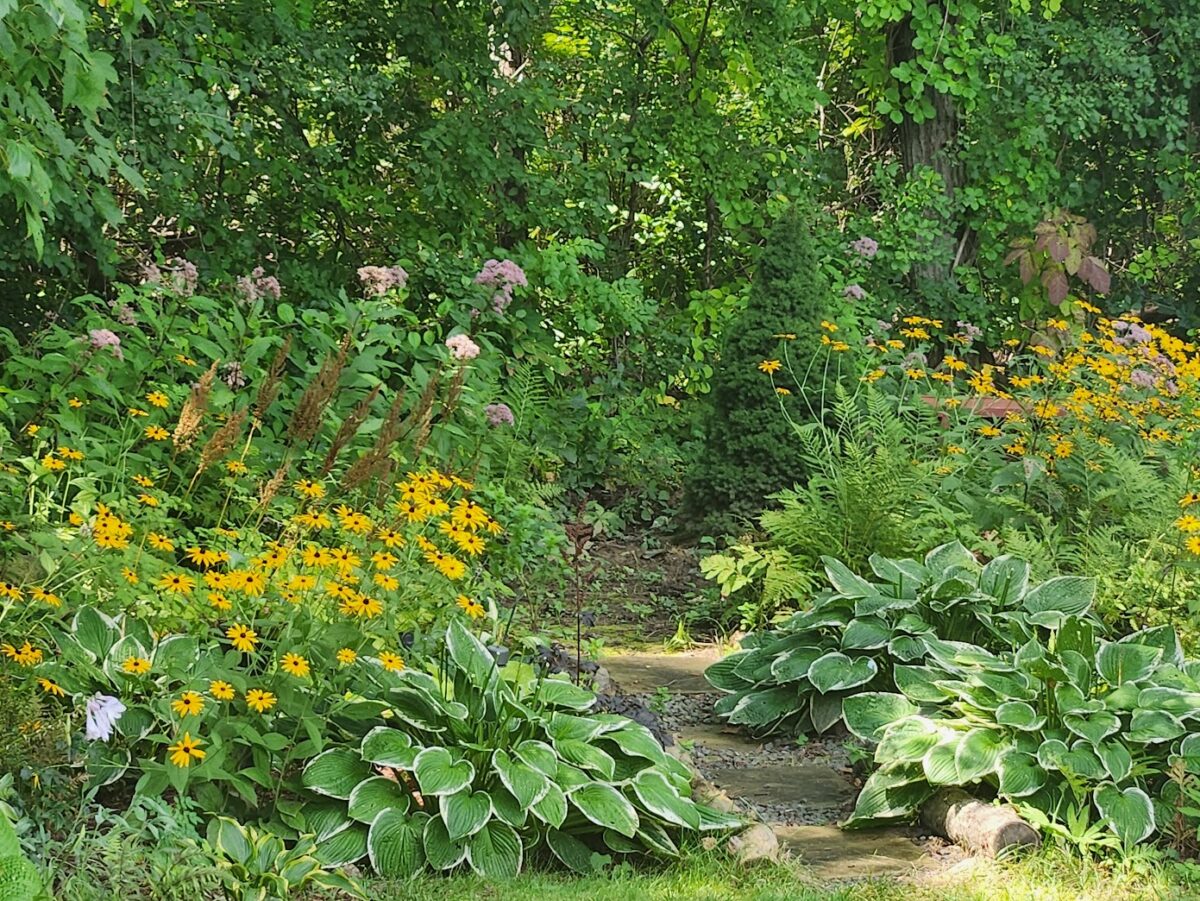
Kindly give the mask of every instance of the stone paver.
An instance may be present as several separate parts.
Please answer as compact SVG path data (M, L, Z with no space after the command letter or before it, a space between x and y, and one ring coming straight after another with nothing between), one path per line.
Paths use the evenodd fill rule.
M703 677L704 669L721 658L717 649L704 649L675 654L638 653L618 654L603 658L602 663L618 687L626 693L652 693L662 686L672 692L685 693L709 693L715 691Z
M708 775L711 781L735 799L742 798L774 805L785 804L817 808L844 808L857 794L857 790L840 774L823 765L802 763L789 765L721 768L712 770Z
M825 881L843 881L885 876L910 876L923 858L923 852L905 829L881 828L846 832L832 824L803 826L775 826L781 846L811 868L814 876Z

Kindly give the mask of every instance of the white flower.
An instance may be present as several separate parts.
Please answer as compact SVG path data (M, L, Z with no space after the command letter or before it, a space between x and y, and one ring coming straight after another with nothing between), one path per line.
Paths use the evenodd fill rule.
M86 714L86 737L90 740L98 740L107 741L112 735L114 726L126 709L125 705L117 698L98 693L87 701Z

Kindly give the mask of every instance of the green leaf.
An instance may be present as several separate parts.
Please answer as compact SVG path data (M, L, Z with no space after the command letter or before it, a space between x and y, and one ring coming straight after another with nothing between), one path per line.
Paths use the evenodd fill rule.
M554 746L563 760L585 769L591 770L600 774L607 779L613 779L615 771L615 762L611 755L585 740L555 740Z
M864 692L844 698L842 704L843 714L848 730L865 741L877 742L884 728L890 724L916 713L918 708L902 695L893 693L873 692Z
M397 729L387 726L378 726L373 729L363 738L361 746L361 755L363 759L375 764L406 770L412 770L417 753L422 749L415 748L409 735Z
M973 782L995 771L1005 747L1002 737L998 732L987 729L971 729L962 739L958 746L955 757L959 781L963 783Z
M450 840L457 841L475 833L491 819L493 812L491 797L484 792L473 792L467 788L457 793L445 796L440 801L440 813L446 827L447 834Z
M1095 788L1093 798L1102 819L1106 820L1115 834L1129 847L1141 842L1150 836L1156 829L1153 805L1148 795L1141 788L1131 787L1122 790L1112 784L1106 784Z
M578 839L568 833L562 832L557 829L549 829L546 834L547 845L558 860L571 870L583 874L588 874L594 871L594 852L586 845Z
M515 831L506 824L493 820L467 841L467 860L472 869L481 876L488 879L514 879L520 872L522 866L523 850L521 840Z
M1147 678L1154 670L1162 658L1162 649L1135 644L1103 642L1096 654L1096 666L1099 673L1106 682L1114 686Z
M425 861L424 838L424 823L419 819L414 818L399 810L388 810L379 814L370 827L367 843L370 863L377 874L386 878L409 879L424 868Z
M572 805L590 821L600 826L610 829L631 838L635 835L638 824L637 814L632 804L612 786L601 783L590 783L571 790L567 796Z
M80 645L90 653L96 662L103 661L119 636L119 632L114 621L106 615L89 606L83 606L77 611L72 621L71 631Z
M870 650L884 647L892 637L892 630L885 622L876 618L859 618L851 621L843 632L841 644L842 649Z
M326 751L311 760L304 768L301 781L304 787L315 793L342 800L348 800L353 789L365 778L370 775L369 767L355 754L348 750L339 748Z
M356 862L367 854L367 828L359 824L355 824L337 832L318 844L315 856L326 868L335 868Z
M1023 701L1009 701L999 705L996 710L996 720L998 724L1023 731L1035 731L1041 729L1045 723L1045 717L1038 714L1031 705Z
M932 747L939 743L941 734L937 724L923 716L911 716L892 725L884 732L875 755L877 761L885 765L898 762L921 762Z
M318 800L306 803L301 810L304 820L304 832L313 834L318 843L350 825L352 821L347 814L345 805L334 801Z
M350 817L359 822L369 825L382 810L395 809L405 813L409 807L409 796L395 780L376 775L362 781L352 791L348 800L348 813Z
M562 788L555 783L551 782L546 795L530 808L533 814L542 821L555 828L560 828L565 820L568 812L566 797Z
M466 627L460 620L454 620L448 628L446 634L446 647L453 661L475 686L485 688L494 680L498 678L498 670L494 659L487 649Z
M1032 614L1052 612L1065 616L1081 614L1089 609L1095 597L1095 579L1076 576L1060 576L1048 580L1028 591L1023 600L1023 608Z
M1066 743L1058 739L1045 739L1039 747L1036 756L1039 765L1046 769L1060 769L1063 760L1069 752Z
M838 594L850 599L861 598L878 594L878 590L870 583L855 574L839 561L832 557L822 556L821 561L824 566L827 578Z
M558 678L548 678L543 681L537 694L537 698L550 706L565 708L578 711L584 711L589 709L595 704L596 698L593 692Z
M471 785L475 777L474 767L468 760L456 760L449 750L441 747L431 747L423 750L418 754L414 762L414 773L423 795L440 796L453 794Z
M824 693L854 688L867 683L878 673L878 667L874 660L868 657L860 657L852 658L840 652L830 652L817 659L811 666L808 673L808 679L817 691Z
M519 760L513 760L504 749L496 749L492 756L492 766L502 782L522 807L529 808L542 798L549 789L549 779L544 773Z
M960 783L956 760L957 750L961 740L961 736L957 736L944 740L930 749L922 760L922 767L926 780L933 785L952 785Z
M1009 555L1003 555L992 560L984 566L980 576L979 589L983 592L994 597L1001 606L1012 606L1023 598L1028 589L1031 568L1029 563Z
M462 863L466 856L466 842L452 839L447 831L447 827L441 818L431 817L425 824L423 836L424 849L427 863L436 870L448 870Z
M798 695L795 687L777 687L764 691L750 692L740 699L728 716L729 722L736 725L763 726L776 722L783 717L795 712L799 702Z
M999 790L1002 795L1009 798L1019 798L1033 794L1045 784L1047 777L1046 771L1038 763L1034 755L1013 750L1004 754L999 763Z
M920 703L942 703L946 698L946 693L934 683L937 681L945 679L948 675L943 671L926 666L918 666L898 664L893 667L893 678L898 689L910 700Z
M635 794L647 810L664 820L679 826L695 830L699 828L699 815L690 800L684 799L662 773L648 768L637 775L632 784Z
M924 559L925 568L936 577L944 574L953 567L974 571L979 570L979 564L973 555L961 542L955 541L940 546L928 552Z
M1094 745L1098 745L1106 737L1118 731L1121 727L1121 722L1118 716L1106 710L1091 712L1073 712L1063 715L1063 724L1072 732L1087 740Z
M250 840L242 826L233 819L225 817L218 817L211 821L207 830L207 837L210 844L233 861L243 865L249 862L253 852Z
M931 793L931 789L921 778L921 768L903 767L895 770L880 769L870 776L860 792L852 815L845 825L849 827L868 825L874 821L911 817Z
M770 667L770 673L777 681L785 683L801 680L805 678L812 663L824 653L821 649L809 647L802 647L789 650L775 658Z
M735 674L736 666L749 655L750 651L739 651L731 654L706 668L704 675L707 681L716 688L723 691L737 691L750 687L751 683Z
M1128 778L1132 771L1132 756L1124 744L1115 740L1096 746L1095 751L1109 775L1115 783L1120 784Z
M1127 740L1147 744L1159 743L1172 740L1185 734L1187 730L1178 718L1164 711L1139 709L1133 712L1129 728L1124 735Z

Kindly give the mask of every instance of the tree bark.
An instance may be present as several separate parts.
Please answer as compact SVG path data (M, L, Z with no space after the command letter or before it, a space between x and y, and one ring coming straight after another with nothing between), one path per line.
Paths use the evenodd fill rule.
M995 857L1010 848L1031 846L1036 847L1040 841L1038 834L1033 828L1018 816L1013 808L1007 805L999 806L982 802L959 789L945 789L934 796L921 808L920 819L925 827L946 837L974 853Z

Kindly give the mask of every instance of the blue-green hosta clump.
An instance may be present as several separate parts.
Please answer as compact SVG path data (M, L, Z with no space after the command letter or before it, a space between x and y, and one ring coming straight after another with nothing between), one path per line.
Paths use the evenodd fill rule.
M831 589L816 595L809 607L772 630L747 635L740 650L707 669L708 682L729 694L718 702L715 711L733 723L758 731L823 732L842 721L844 700L866 691L893 691L895 667L921 664L930 654L930 641L965 642L993 650L1016 648L1033 637L1046 635L1070 615L1086 615L1095 590L1091 580L1066 575L1031 586L1029 564L1006 555L982 566L964 546L956 542L933 549L922 561L871 556L872 579L862 578L833 558L822 558Z
M624 717L590 713L595 695L562 679L537 677L527 666L511 664L501 669L483 644L458 622L447 630L445 657L438 676L412 670L390 675L388 691L379 698L387 707L386 722L369 729L354 745L331 749L308 761L301 780L310 797L297 828L317 838L316 857L330 867L367 859L377 874L404 878L425 870L447 871L466 866L486 877L515 876L532 855L587 873L612 855L677 855L682 838L708 830L727 830L738 822L691 800L689 769L668 754L646 728Z
M1120 845L1129 847L1154 835L1174 814L1168 770L1174 763L1194 772L1200 767L1200 661L1185 659L1175 630L1163 625L1108 642L1098 637L1093 623L1070 615L1045 639L1031 638L1013 652L994 653L964 643L929 641L930 658L920 665L898 665L894 671L899 693L863 693L845 701L846 723L855 734L875 743L876 771L864 785L849 826L911 817L931 794L942 786L973 786L977 794L993 794L1018 806L1031 820L1075 839L1089 823L1106 822Z

